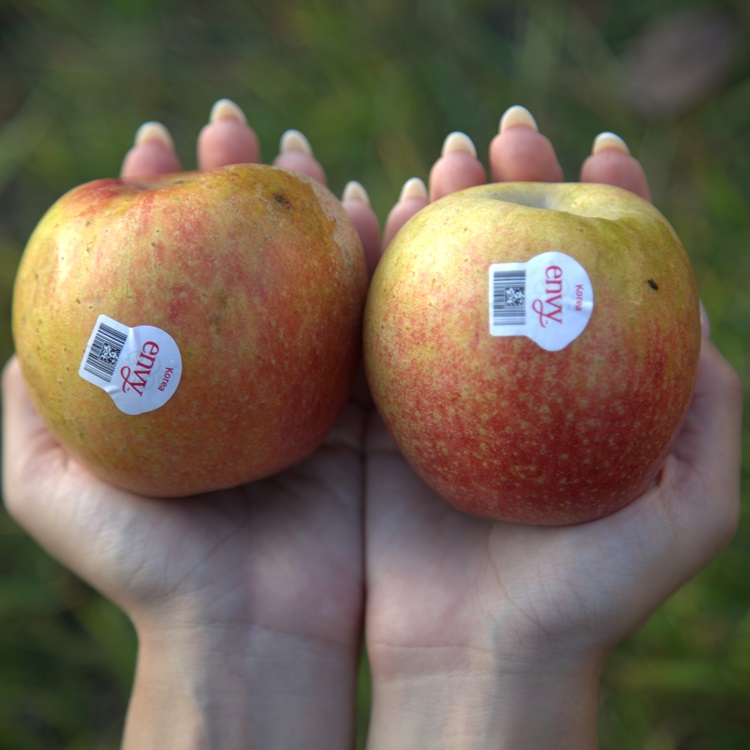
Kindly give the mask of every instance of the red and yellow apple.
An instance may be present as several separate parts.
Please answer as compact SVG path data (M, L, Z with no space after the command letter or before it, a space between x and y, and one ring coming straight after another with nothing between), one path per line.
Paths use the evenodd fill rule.
M471 188L438 200L412 218L396 236L376 270L365 309L364 348L366 370L374 401L397 445L425 482L456 508L480 516L529 524L566 525L589 521L611 514L640 496L656 478L681 425L692 394L700 344L699 299L686 251L666 219L648 202L620 188L589 184L505 183Z
M78 187L61 198L40 221L25 250L14 287L13 332L16 350L33 402L52 433L84 465L114 485L150 496L182 496L234 486L273 474L302 460L320 444L346 401L360 353L361 320L368 279L360 241L343 208L327 189L300 174L264 165L237 165L204 172L185 173L140 180L101 180ZM100 329L101 320L113 327Z

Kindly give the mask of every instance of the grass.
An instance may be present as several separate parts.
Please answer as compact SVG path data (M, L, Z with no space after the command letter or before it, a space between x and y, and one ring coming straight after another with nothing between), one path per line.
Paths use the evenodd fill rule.
M170 127L186 167L194 166L194 139L215 99L226 95L242 105L259 134L267 159L273 155L282 131L293 126L305 132L328 171L331 188L338 194L350 178L364 182L382 219L407 177L426 177L447 132L464 129L482 150L496 130L499 117L510 103L526 104L557 147L568 179L574 179L596 133L611 129L624 137L651 177L655 202L673 223L688 249L719 346L744 377L748 374L750 203L750 54L743 46L722 79L680 109L660 115L627 96L631 57L639 32L661 18L674 19L688 4L684 0L570 3L475 0L381 0L364 4L345 0L295 0L283 3L176 0L0 0L0 359L10 356L9 310L13 275L25 241L42 212L64 191L82 181L115 174L140 122L158 118ZM49 558L0 510L0 748L92 750L117 747L132 674L135 644L131 627L122 614ZM750 614L750 537L745 510L740 531L729 548L654 615L644 628L615 651L604 674L601 714L602 748L657 750L725 750L750 747ZM721 4L746 39L750 30L750 12L741 0ZM364 722L369 701L364 687L358 704ZM747 497L748 448L746 440L742 490Z

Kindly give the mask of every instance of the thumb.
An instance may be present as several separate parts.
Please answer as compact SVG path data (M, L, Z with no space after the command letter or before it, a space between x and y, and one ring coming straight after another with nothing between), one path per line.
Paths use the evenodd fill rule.
M17 357L13 356L5 366L2 379L3 411L2 429L3 439L3 484L4 494L9 511L13 513L18 500L22 494L22 489L33 476L41 460L46 460L58 453L58 460L63 457L62 450L47 429L32 403L25 385Z

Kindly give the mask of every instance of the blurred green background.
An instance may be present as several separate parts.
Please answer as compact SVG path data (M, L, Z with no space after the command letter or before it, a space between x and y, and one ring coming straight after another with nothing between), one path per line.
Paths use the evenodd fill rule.
M186 167L195 166L194 140L216 98L231 97L244 108L270 160L285 129L295 126L308 136L338 195L349 178L363 181L382 220L407 177L426 176L447 132L462 129L474 139L482 157L507 105L527 105L557 148L568 179L575 179L596 133L610 129L623 136L649 173L655 202L676 227L690 253L719 346L748 382L750 313L750 6L743 0L719 3L654 0L556 2L411 0L257 2L149 0L0 0L0 359L13 351L8 325L12 280L25 240L45 209L64 191L83 181L115 174L139 124L155 118L169 126ZM115 748L118 744L136 656L134 634L123 615L48 557L0 509L0 747L14 750ZM750 748L750 532L745 519L731 547L654 615L642 631L616 649L605 670L601 708L601 747L649 750ZM368 687L363 677L359 700L362 735L367 721ZM749 465L745 447L744 494Z

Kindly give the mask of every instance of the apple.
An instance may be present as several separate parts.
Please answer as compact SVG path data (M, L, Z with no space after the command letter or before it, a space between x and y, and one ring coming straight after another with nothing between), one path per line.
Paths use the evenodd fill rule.
M39 222L25 249L15 281L12 316L15 347L33 403L55 437L83 465L115 486L150 496L177 497L230 487L271 475L302 460L319 445L344 406L361 352L361 319L367 287L366 265L358 235L341 205L327 189L302 175L276 167L242 164L212 170L133 180L103 179L77 187L58 200Z
M442 198L416 214L397 234L377 268L366 302L364 329L365 368L374 401L397 446L425 482L456 508L474 515L513 522L554 526L582 523L609 515L639 497L656 479L684 419L693 389L701 338L698 294L687 254L670 224L650 203L623 189L597 184L504 183L473 187Z

